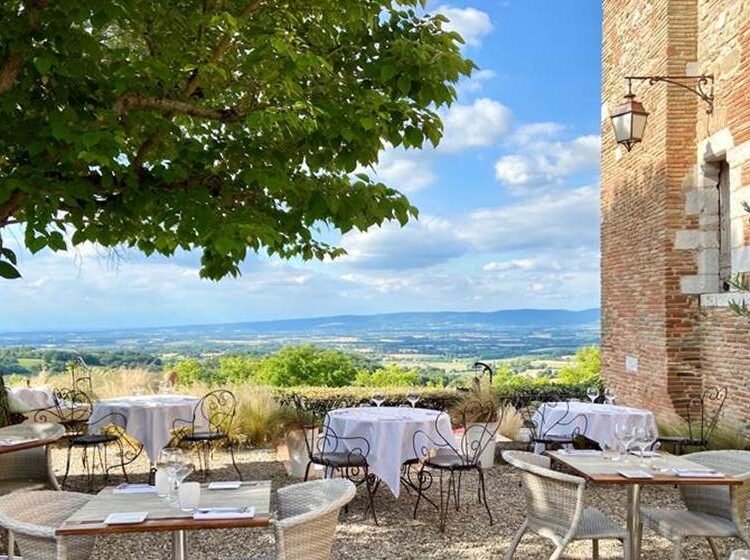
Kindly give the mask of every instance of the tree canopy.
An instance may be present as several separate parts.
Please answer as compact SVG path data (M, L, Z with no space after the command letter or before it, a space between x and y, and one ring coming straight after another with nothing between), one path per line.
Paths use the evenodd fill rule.
M362 230L391 219L404 224L418 212L400 192L355 171L375 163L385 145L419 148L426 142L438 144L443 130L437 109L455 100L455 83L475 66L460 53L461 35L444 29L445 16L423 13L424 0L143 0L79 1L11 0L0 3L0 227L21 223L26 247L34 253L46 247L58 251L89 241L111 248L121 245L170 256L178 249L202 249L201 276L215 279L239 273L238 265L250 251L308 259L340 256L343 250L325 240L326 230ZM15 254L0 241L0 277L18 277Z

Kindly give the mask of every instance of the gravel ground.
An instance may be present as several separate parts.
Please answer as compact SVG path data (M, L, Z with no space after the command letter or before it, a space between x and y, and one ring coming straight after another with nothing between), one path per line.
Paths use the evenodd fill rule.
M403 492L399 499L394 498L387 488L381 487L376 497L379 526L362 516L366 503L364 487L360 490L347 515L342 514L334 555L334 559L367 560L393 559L470 560L503 558L515 531L523 520L524 502L517 476L508 466L499 465L487 472L487 491L495 523L490 526L484 507L477 505L474 492L476 478L466 478L461 512L451 512L445 533L438 532L436 511L426 504L415 522L411 516L415 498ZM191 535L193 559L250 559L273 552L273 530L248 530L207 531ZM92 560L128 559L155 560L169 559L170 541L167 535L149 534L99 538ZM245 479L272 480L274 488L297 482L287 476L281 463L276 460L275 453L264 451L242 451L236 456ZM624 489L590 487L587 504L600 508L617 519L624 520L626 497ZM514 556L517 560L535 560L547 558L553 549L544 539L527 534ZM657 504L661 507L680 507L677 490L671 487L646 487L642 500L647 504ZM644 560L660 560L671 557L671 543L648 532L644 539L642 554ZM212 463L212 480L236 478L227 454L217 452ZM692 539L686 548L684 559L709 559L711 554L706 542ZM591 544L581 541L568 548L565 558L591 558ZM602 541L600 548L602 558L622 558L622 549L619 543ZM146 481L146 462L140 460L128 468L132 482ZM81 476L70 476L66 489L86 491L85 482ZM56 450L52 454L56 472L61 476L64 469L64 451ZM743 545L739 540L725 540L722 544L726 553ZM80 469L80 461L74 456L73 469ZM113 476L110 483L119 483L122 479Z

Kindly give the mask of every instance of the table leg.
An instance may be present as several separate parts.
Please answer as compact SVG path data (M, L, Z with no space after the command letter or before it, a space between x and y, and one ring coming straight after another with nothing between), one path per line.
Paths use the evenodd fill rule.
M633 484L628 487L628 500L627 527L630 545L630 560L640 560L640 501L642 485L638 484Z
M180 530L172 533L172 538L173 560L188 560L189 556L188 535L186 531Z

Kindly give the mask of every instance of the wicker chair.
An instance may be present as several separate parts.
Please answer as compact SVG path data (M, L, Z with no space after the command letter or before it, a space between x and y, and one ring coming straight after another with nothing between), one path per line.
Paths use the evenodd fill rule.
M89 558L94 544L94 537L78 537L60 540L56 536L55 532L58 526L90 500L92 496L76 493L42 490L31 492L16 492L0 498L0 525L9 531L17 544L24 560L59 560L63 558L82 560Z
M699 537L706 538L716 560L721 558L715 539L734 537L741 539L750 547L750 535L745 526L745 522L748 500L750 496L750 452L734 450L700 452L686 455L690 461L741 479L743 484L735 486L680 486L680 493L687 510L677 510L645 507L641 507L641 532L643 526L653 530L668 539L674 544L673 558L677 560L681 559L683 540L688 537Z
M335 538L336 527L340 510L352 500L356 493L356 486L346 479L325 479L300 483L278 489L278 519L274 521L276 540L276 560L326 560L330 558Z
M622 541L625 559L630 557L627 531L597 509L585 507L585 479L578 477L550 470L550 458L523 451L504 451L502 456L508 463L522 471L521 478L525 493L527 513L526 518L516 534L507 552L506 560L511 560L525 532L531 531L552 541L556 548L548 560L556 560L560 558L568 545L574 540L591 540L593 544L593 558L598 560L598 541L602 539L613 539Z
M225 445L229 449L232 465L241 481L242 475L235 461L234 445L230 437L236 413L236 399L233 393L227 390L219 389L210 392L203 396L194 408L191 419L176 419L173 423L173 429L177 444L186 444L198 449L198 456L204 480L208 477L210 470L210 457L213 447L219 444Z
M724 387L711 387L704 390L698 398L693 398L688 400L685 407L687 430L687 434L676 436L662 436L657 441L663 445L667 445L672 447L676 455L680 455L689 447L706 450L710 439L718 423L723 407L728 395L728 389Z
M59 490L60 488L48 460L48 452L46 446L34 448L0 455L0 496L19 490L29 490L48 489ZM62 436L64 430L61 426L46 424L25 424L3 429L4 435L12 435L25 438L36 438L48 440L55 440Z

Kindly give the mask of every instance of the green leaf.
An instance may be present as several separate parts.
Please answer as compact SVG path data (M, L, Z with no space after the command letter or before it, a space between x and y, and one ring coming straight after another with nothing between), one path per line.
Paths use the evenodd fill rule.
M21 277L21 275L17 269L11 263L4 261L0 261L0 278L9 279L16 279Z
M0 257L3 257L12 264L15 265L17 264L17 258L14 252L8 248L4 248L0 247Z

